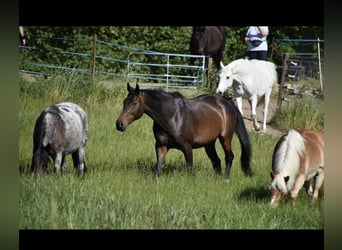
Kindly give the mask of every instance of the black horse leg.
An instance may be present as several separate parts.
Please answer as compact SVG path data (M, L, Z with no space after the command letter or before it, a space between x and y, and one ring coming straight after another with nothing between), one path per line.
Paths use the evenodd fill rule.
M218 156L216 150L215 145L215 141L205 146L205 149L206 153L210 159L212 163L214 169L217 174L221 174L222 170L221 165L221 161Z
M193 70L195 69L189 68L188 71L188 75L191 76L195 76L196 71ZM189 60L189 66L194 66L195 64L195 58L191 57Z
M221 66L222 56L221 56L218 54L214 55L213 54L213 59L215 66L217 70L220 70Z
M186 145L188 144L184 145L183 152L188 169L190 174L193 174L193 154L191 145Z
M155 172L156 172L156 176L160 176L161 174L162 168L164 167L166 154L167 154L168 150L167 146L156 143L155 148L157 158L157 162Z
M61 164L62 171L65 172L67 171L67 164L65 159L65 155L63 153Z
M220 141L223 148L224 149L225 157L226 168L225 173L226 180L229 180L230 172L232 164L234 157L234 155L231 149L231 142L232 138L230 137L228 138L220 138Z
M72 154L73 163L74 167L77 171L79 176L82 177L86 171L85 158L85 148L80 148Z

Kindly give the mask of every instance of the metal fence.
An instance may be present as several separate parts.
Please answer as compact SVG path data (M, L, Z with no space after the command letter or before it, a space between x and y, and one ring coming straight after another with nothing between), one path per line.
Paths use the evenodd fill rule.
M135 79L145 83L157 84L167 88L196 88L205 81L206 74L205 61L205 56L183 54L165 53L141 49L115 44L109 42L98 40L94 36L94 39L77 39L58 37L47 37L31 35L31 40L36 39L57 40L56 47L19 46L19 52L21 55L29 53L37 55L35 60L31 60L27 61L24 56L19 56L19 72L37 75L52 76L64 75L67 72L75 72L96 75L101 75L113 77L121 77ZM86 43L91 44L92 48L87 47L84 51L70 51L64 50L57 45L65 41L71 41L74 43ZM65 56L64 65L59 65L47 60L41 60L37 53L43 54L45 58L56 56ZM118 55L112 56L102 56L98 51L99 46L110 46L112 50L116 50ZM113 63L120 64L123 70L118 71L103 70L102 65L107 65ZM85 61L84 66L75 66L69 65L70 61ZM196 58L200 63L196 65L189 65L190 58ZM70 60L67 59L71 57L77 57ZM141 56L146 57L141 61Z

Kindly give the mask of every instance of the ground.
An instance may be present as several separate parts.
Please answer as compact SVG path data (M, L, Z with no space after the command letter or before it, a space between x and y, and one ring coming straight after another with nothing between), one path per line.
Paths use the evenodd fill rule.
M282 132L276 128L272 127L269 123L274 114L276 110L277 104L277 98L273 97L270 100L268 111L266 133L269 134L275 135L277 136L282 134ZM247 99L243 98L242 106L243 110L243 115L246 127L248 131L253 131L253 123L251 117L251 109ZM256 113L257 111L257 118L261 126L262 126L263 113L262 108L263 110L263 104L261 103L257 108Z

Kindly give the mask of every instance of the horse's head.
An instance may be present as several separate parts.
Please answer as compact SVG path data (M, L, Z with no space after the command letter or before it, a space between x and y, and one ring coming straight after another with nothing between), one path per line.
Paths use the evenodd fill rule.
M144 111L143 102L143 98L138 84L136 84L136 88L132 88L128 82L127 85L128 95L123 102L123 109L121 113L116 122L116 129L120 131L124 131L129 124L138 119L143 115Z
M194 26L193 29L192 37L190 43L190 53L192 54L205 55L206 51L205 50L207 38L206 37L208 36L206 32L206 27L204 26Z
M36 152L35 151L32 157L31 167L31 171L35 174L44 173L47 171L48 165L50 161L50 159L48 153L40 146Z
M218 94L223 95L224 93L228 88L232 86L234 78L233 77L233 72L230 66L228 65L226 66L225 67L221 61L221 68L219 72L219 81L218 86L216 92Z
M268 187L268 188L270 192L270 203L269 203L271 207L277 207L280 201L283 200L287 193L287 189L286 184L288 182L289 178L289 176L287 176L285 177L280 174L276 174L272 172L271 171L271 176L272 180Z

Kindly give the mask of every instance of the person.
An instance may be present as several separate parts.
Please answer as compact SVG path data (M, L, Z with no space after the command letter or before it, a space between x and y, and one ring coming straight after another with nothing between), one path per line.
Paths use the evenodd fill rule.
M19 44L23 46L26 46L27 45L27 41L25 36L23 26L19 26Z
M245 37L245 41L248 45L248 54L250 59L253 59L266 60L267 58L268 49L267 38L269 31L269 30L268 26L249 26L246 33Z

